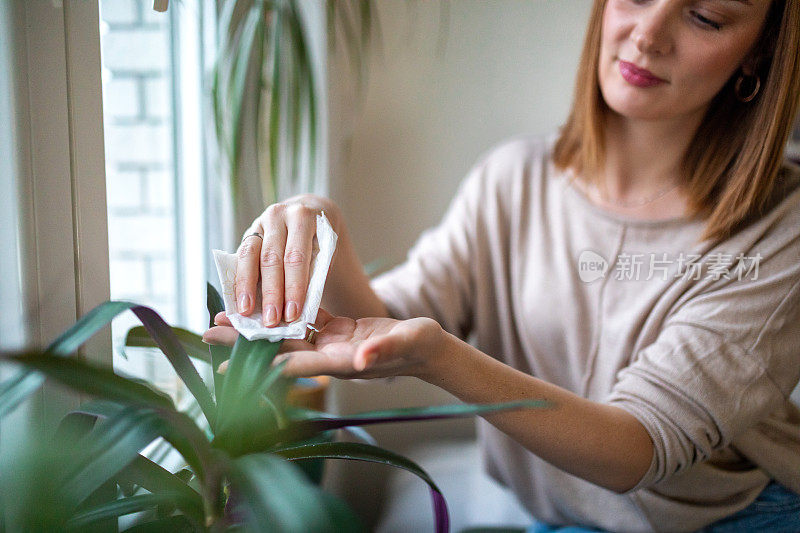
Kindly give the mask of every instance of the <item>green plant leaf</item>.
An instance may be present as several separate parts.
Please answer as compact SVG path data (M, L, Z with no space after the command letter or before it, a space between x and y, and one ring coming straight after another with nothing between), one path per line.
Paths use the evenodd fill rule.
M119 499L104 503L76 514L67 524L68 528L80 531L89 526L101 521L155 508L162 505L174 506L183 511L193 508L194 503L186 501L181 494L173 493L160 493L137 495ZM196 527L203 522L195 522Z
M356 33L354 28L357 24L356 20L351 19L350 12L350 2L342 2L334 0L328 0L328 1L334 16L329 19L329 24L328 31L334 38L334 44L336 40L337 28L336 21L341 19L341 25L344 36L344 42L348 53L348 57L353 65L353 69L359 77L359 81L361 81L362 70L361 67L362 58L360 54L359 44L356 38Z
M287 407L287 414L290 419L296 420L303 419L330 418L338 418L334 415L323 412L304 408L292 407ZM377 446L377 442L374 437L361 427L357 426L345 426L340 429L367 444Z
M199 523L203 523L203 502L201 496L187 484L187 480L182 479L181 475L171 473L161 466L141 455L139 455L116 475L117 482L128 482L133 483L153 493L165 493L179 496L182 503L177 506Z
M232 96L232 104L231 108L233 119L232 123L234 145L233 143L235 161L241 161L242 150L241 143L244 129L243 124L245 108L249 103L246 97L257 98L257 90L253 90L252 83L248 84L248 80L252 80L254 76L260 76L260 53L264 32L264 8L262 2L253 2L250 7L241 27L239 40L235 55L233 74L231 81L230 92ZM240 169L238 165L234 170L238 174Z
M73 358L67 358L53 355L49 353L39 353L35 352L22 356L16 356L11 359L19 364L36 371L75 390L105 399L132 405L146 406L173 409L172 401L160 393L147 386L116 375L111 369Z
M63 417L56 430L54 437L54 442L69 442L74 441L82 437L91 432L94 427L98 417L94 415L81 412L71 412Z
M189 468L184 468L174 474L177 477L188 486L189 482L194 478L194 474Z
M239 174L242 160L241 139L244 119L253 116L251 109L253 97L258 98L257 91L252 91L254 85L260 85L260 76L253 76L260 70L261 58L257 57L264 40L265 19L269 10L274 7L272 3L261 0L249 1L227 0L221 2L218 30L220 38L219 52L215 60L213 81L213 87L215 126L218 142L222 147L227 161L229 182L234 203L239 199Z
M62 492L79 503L133 460L145 446L166 432L166 423L154 410L138 407L128 407L115 416L100 423L81 441L82 445L68 469L62 484Z
M253 147L255 154L255 174L258 178L258 182L261 188L262 201L263 205L269 205L277 201L277 192L273 178L269 171L269 164L263 161L263 148L269 144L263 141L266 127L263 115L265 108L264 100L270 100L270 89L265 70L268 63L265 59L269 53L268 49L270 41L269 33L273 27L270 23L271 13L267 6L259 22L258 32L257 54L256 61L253 66L256 73L256 81L252 88L252 106L256 109L251 122L251 128L255 135L255 143Z
M186 398L178 413L168 412L161 414L170 421L170 426L181 430L175 432L176 436L169 434L148 449L148 458L159 464L166 460L173 450L177 451L186 459L188 464L202 466L204 462L208 463L212 460L210 442L213 436L210 430L200 426L205 420L196 402L191 398ZM80 409L85 409L83 404Z
M217 474L215 466L215 453L205 435L188 415L180 412L163 410L159 413L168 424L169 430L163 436L183 457L192 468L196 474L204 483Z
M224 505L223 494L223 473L222 466L224 458L220 453L212 449L210 444L203 432L187 414L173 410L162 409L157 411L157 415L162 419L166 427L161 436L175 448L189 465L197 476L201 487L205 509L206 521L215 519L220 516Z
M225 450L235 456L241 454L241 450L253 446L251 435L259 436L263 432L276 427L277 421L261 403L261 386L270 374L271 364L281 343L272 343L268 341L248 341L241 335L234 346L224 381L223 393L219 400L218 411L218 422L215 433L214 446Z
M221 491L221 480L214 466L213 451L205 435L187 415L175 410L170 400L146 386L116 375L111 370L70 358L63 358L45 354L34 354L30 356L13 358L18 362L43 373L61 383L79 391L131 406L116 412L112 402L91 402L83 408L88 412L110 418L94 431L100 431L100 427L108 427L112 420L123 428L114 430L123 433L125 420L120 421L121 416L135 416L128 414L132 408L150 407L146 414L137 415L143 431L149 428L160 428L146 444L161 436L171 444L193 468L203 482L210 501L219 500ZM129 438L144 437L131 430Z
M273 21L272 28L271 87L269 122L269 141L270 173L274 183L279 179L280 139L281 107L283 96L283 85L281 61L284 16L280 10L275 10L272 15Z
M202 483L204 495L211 503L220 499L221 487L221 474L216 466L215 453L205 435L188 414L170 409L156 409L153 414L163 422L163 430L159 435L181 455L191 467ZM112 402L100 401L94 401L82 404L77 412L81 412L103 417L111 418L119 415L125 408ZM173 486L171 490L180 490ZM140 476L145 474L138 472Z
M60 531L65 529L66 522L84 501L87 506L100 505L115 498L116 491L112 490L113 476L133 459L141 449L163 432L165 426L149 407L126 407L116 416L97 424L87 435L84 428L76 428L69 423L62 427L57 441L41 432L35 436L21 449L22 454L3 465L3 495L13 495L14 507L14 524L8 527L13 530Z
M229 122L229 86L234 62L236 57L237 29L241 22L241 12L248 7L246 3L235 0L220 1L217 33L220 41L219 46L220 51L215 59L213 83L212 89L213 93L215 128L218 142L229 164L229 175L232 194L232 198L237 198L236 193L237 183L232 165L234 160L233 143L230 133L232 129Z
M190 521L187 517L179 515L154 520L132 526L132 527L125 529L125 533L162 533L166 532L175 533L196 533L198 530L197 526Z
M296 461L316 459L338 459L355 460L379 463L409 471L427 483L430 489L434 511L437 532L443 532L448 530L449 519L445 500L440 490L430 476L418 465L412 461L402 456L376 446L361 443L339 442L330 442L280 448L272 452L291 461Z
M0 481L3 510L0 522L10 531L61 531L79 503L69 495L63 495L60 484L67 465L72 462L75 451L75 441L63 440L56 443L52 439L52 435L45 435L43 429L35 426L31 429L33 433L23 446L12 449L10 455L2 457L2 475Z
M211 365L212 363L207 344L202 341L201 336L184 328L172 327L171 329L187 354L191 357L202 361ZM149 334L146 328L142 326L136 326L129 329L126 336L125 343L125 347L152 348L160 348Z
M113 318L124 311L139 306L135 303L123 301L107 301L94 308L87 313L63 333L48 347L46 351L53 354L65 356L76 352L80 346L106 325L110 323Z
M271 366L271 361L266 373L260 383L258 382L255 383L255 395L260 396L266 394L269 389L277 382L282 379L286 379L282 374L283 368L288 364L288 360L284 360L274 366ZM275 343L279 345L281 343Z
M344 501L325 491L320 491L320 497L323 501L331 523L340 527L343 532L359 533L367 531L361 521L353 512Z
M211 394L177 338L168 324L153 310L144 306L138 306L132 309L166 357L180 378L197 401L210 425L213 426L216 415L216 406Z
M217 399L221 398L224 377L216 371L221 364L229 359L232 351L230 347L222 345L208 345L208 350L211 358L214 381L214 391ZM224 312L224 304L220 295L213 285L207 282L207 306L209 313L209 328L214 327L214 317L220 312Z
M18 370L13 376L0 383L0 417L12 411L41 386L43 382L43 377L28 370ZM12 356L4 354L3 359L7 360Z
M114 416L124 409L125 405L121 403L107 400L91 400L81 404L73 413L78 413L90 415L97 417L108 418Z
M289 175L295 181L300 173L300 142L302 133L301 128L302 109L301 90L306 67L302 49L304 44L301 29L302 23L298 16L293 3L289 2L286 9L287 13L288 38L289 42L288 50L290 55L287 81L288 85L287 96L289 112L288 121L292 124L286 131L291 149L291 169Z
M235 459L229 466L232 496L235 500L234 515L242 517L247 525L255 531L296 532L308 531L327 532L362 531L360 523L354 515L341 505L332 508L330 497L308 481L298 469L284 460L270 454L252 454Z
M95 307L57 338L45 351L46 358L39 357L27 362L25 367L35 363L41 366L38 370L45 374L53 370L54 358L66 356L74 352L93 335L112 320L118 314L129 309L134 312L156 341L190 391L195 397L209 421L213 420L215 409L214 403L208 390L177 339L170 328L156 312L147 307L124 301L110 301ZM11 410L41 385L43 378L23 371L0 385L0 416ZM84 389L92 385L85 380L74 379L66 385L91 394L97 394ZM71 376L65 367L61 372L63 380ZM106 394L115 392L115 387L105 387ZM10 358L17 362L21 362L19 355ZM89 370L96 375L99 370ZM117 400L123 400L117 397L108 397ZM57 380L57 376L49 375Z
M321 88L316 86L308 28L296 1L224 0L220 2L218 32L220 43L212 75L212 92L216 137L227 160L229 180L234 203L239 196L243 156L242 131L254 131L256 169L266 205L277 201L278 181L288 180L288 185L306 184L304 190L313 190L317 164L318 133L317 114ZM359 100L363 92L371 42L380 34L379 19L371 2L367 0L352 2L328 0L325 4L327 15L329 48L335 49L337 28L342 27L349 60L358 76ZM261 160L262 145L268 147L269 161L269 180L264 179L265 170ZM253 76L259 65L264 65L257 76ZM265 140L262 131L268 132Z
M120 313L135 306L135 303L120 301L108 301L91 310L63 333L46 349L47 353L59 356L67 356L77 351L79 347ZM0 417L11 411L42 385L43 377L28 370L21 370L0 385ZM8 360L13 357L13 354L4 354L4 359Z
M306 418L292 421L286 428L273 432L270 436L276 444L287 443L307 438L322 431L336 429L348 426L358 426L379 423L386 423L417 420L424 420L445 419L478 415L505 410L528 408L550 408L554 403L544 400L524 400L493 404L457 404L438 406L397 409L367 412L341 417L327 416L315 418Z
M207 296L206 300L209 313L209 328L214 326L214 318L217 313L225 311L223 299L217 290L211 283L207 282Z

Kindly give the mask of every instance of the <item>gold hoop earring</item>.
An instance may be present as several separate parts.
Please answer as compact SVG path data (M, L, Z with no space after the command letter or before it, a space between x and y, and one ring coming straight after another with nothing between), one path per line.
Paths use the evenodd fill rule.
M748 76L743 74L738 77L735 83L734 91L736 96L737 100L744 103L752 101L756 96L760 89L761 81L759 75L754 75ZM741 88L745 78L755 78L755 86L750 95L742 96L741 92Z

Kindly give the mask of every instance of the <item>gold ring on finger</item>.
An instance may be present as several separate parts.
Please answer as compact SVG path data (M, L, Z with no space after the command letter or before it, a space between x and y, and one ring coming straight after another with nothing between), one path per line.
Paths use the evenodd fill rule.
M242 242L248 238L254 236L258 237L259 238L263 241L263 236L261 233L257 232L253 232L243 237Z
M315 342L316 335L319 331L314 324L307 324L307 329L306 336L304 340L310 344L314 344Z

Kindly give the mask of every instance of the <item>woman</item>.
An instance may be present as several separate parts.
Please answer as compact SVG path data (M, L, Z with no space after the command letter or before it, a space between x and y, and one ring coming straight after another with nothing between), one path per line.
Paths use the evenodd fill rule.
M485 154L466 177L440 226L423 234L404 263L369 283L355 254L339 209L328 199L305 195L269 207L253 225L241 247L236 291L241 313L251 313L260 275L268 325L294 320L303 306L316 213L325 209L341 239L328 276L323 306L317 323L322 327L315 342L285 341L286 374L365 378L410 374L441 387L468 403L486 403L544 397L557 403L556 409L488 414L478 427L489 473L511 489L539 522L532 530L568 525L615 531L651 531L800 530L800 411L787 399L800 377L800 171L783 160L783 151L800 98L800 4L795 0L595 0L581 61L571 115L559 134L542 139L515 139ZM223 315L205 340L232 343L237 335ZM475 348L462 340L472 332Z

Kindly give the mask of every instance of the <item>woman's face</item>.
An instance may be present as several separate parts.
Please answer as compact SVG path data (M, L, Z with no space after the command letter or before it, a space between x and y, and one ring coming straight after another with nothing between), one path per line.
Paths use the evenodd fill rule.
M713 98L730 78L744 63L760 35L771 0L607 0L603 15L599 71L599 83L603 97L611 109L628 118L655 120L702 114Z

